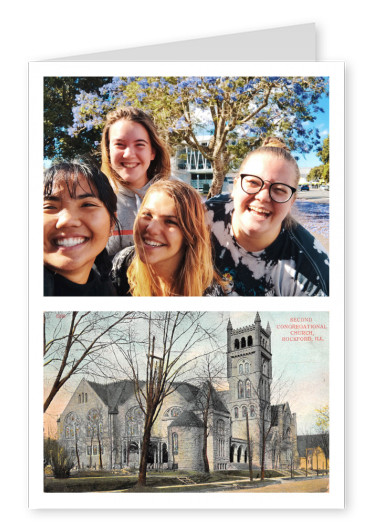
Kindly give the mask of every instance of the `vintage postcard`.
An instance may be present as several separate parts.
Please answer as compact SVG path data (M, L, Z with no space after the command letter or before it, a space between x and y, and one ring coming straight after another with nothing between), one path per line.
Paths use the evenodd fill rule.
M344 100L343 63L147 63L44 62L30 64L30 188L30 290L30 506L37 508L170 508L201 508L341 508L344 502L343 378L344 374L344 179L343 156ZM43 349L44 365L35 362Z

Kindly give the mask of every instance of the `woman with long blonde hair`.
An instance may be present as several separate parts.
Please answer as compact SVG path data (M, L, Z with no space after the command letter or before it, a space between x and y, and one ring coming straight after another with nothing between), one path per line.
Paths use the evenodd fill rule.
M156 183L148 189L135 220L134 229L135 247L123 249L114 259L112 277L119 295L146 296L186 296L223 295L222 287L224 284L213 268L210 234L205 215L205 208L198 192L192 186L180 181L163 180Z

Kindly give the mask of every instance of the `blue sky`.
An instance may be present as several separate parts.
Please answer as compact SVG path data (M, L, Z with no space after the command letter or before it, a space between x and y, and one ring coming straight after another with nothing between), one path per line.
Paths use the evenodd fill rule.
M324 108L324 113L320 113L318 114L314 123L309 125L311 126L313 125L318 128L322 142L329 134L329 96L322 96L319 102L320 107ZM299 157L298 164L300 168L309 167L314 167L322 164L320 160L316 155L316 154L313 150L311 153L303 155L299 153L293 152L292 153L294 156L298 155Z

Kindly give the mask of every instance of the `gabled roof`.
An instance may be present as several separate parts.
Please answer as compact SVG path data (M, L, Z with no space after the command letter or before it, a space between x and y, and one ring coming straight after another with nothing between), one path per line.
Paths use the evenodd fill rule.
M108 384L102 384L88 381L88 383L109 409L109 413L118 413L118 406L124 404L130 397L134 396L134 385L132 381L126 380L116 382L112 382Z
M170 427L204 427L204 425L203 421L199 419L197 415L191 411L185 411L179 415L175 420L171 422Z
M184 382L176 382L172 385L178 393L188 402L192 402L196 397L198 392L198 388L195 386L191 384Z

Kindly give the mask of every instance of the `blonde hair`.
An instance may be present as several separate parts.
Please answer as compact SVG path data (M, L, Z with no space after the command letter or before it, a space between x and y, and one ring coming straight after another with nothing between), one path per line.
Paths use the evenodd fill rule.
M146 130L149 136L152 148L155 150L155 158L151 162L147 172L147 178L156 180L169 178L171 170L170 156L169 151L167 146L160 136L153 120L148 114L140 109L129 106L130 107L119 108L112 111L106 116L106 122L102 133L101 146L102 165L101 170L109 179L116 193L119 188L119 183L123 186L127 186L119 177L118 173L111 167L110 156L109 135L111 126L119 120L125 120L137 123L143 126Z
M206 221L205 208L199 194L192 186L180 181L163 180L153 184L146 193L134 223L135 247L135 256L127 271L127 275L130 288L130 293L134 296L154 296L159 295L168 296L172 295L185 296L202 296L204 292L215 281L222 285L223 283L218 274L214 270L211 244L210 231ZM184 238L185 252L179 268L171 284L161 287L160 279L156 277L151 265L142 262L139 255L137 241L140 241L139 234L139 220L145 203L154 192L163 192L173 199L176 211L177 221Z
M265 138L262 143L261 147L249 152L243 161L239 169L236 179L238 179L243 170L244 167L251 157L260 154L270 155L276 158L280 158L285 160L293 166L295 174L294 188L298 189L298 184L301 176L299 168L295 158L291 155L290 150L286 144L280 138L271 136ZM287 229L291 228L297 225L297 222L289 212L283 222L283 226ZM296 191L292 197L296 198Z

